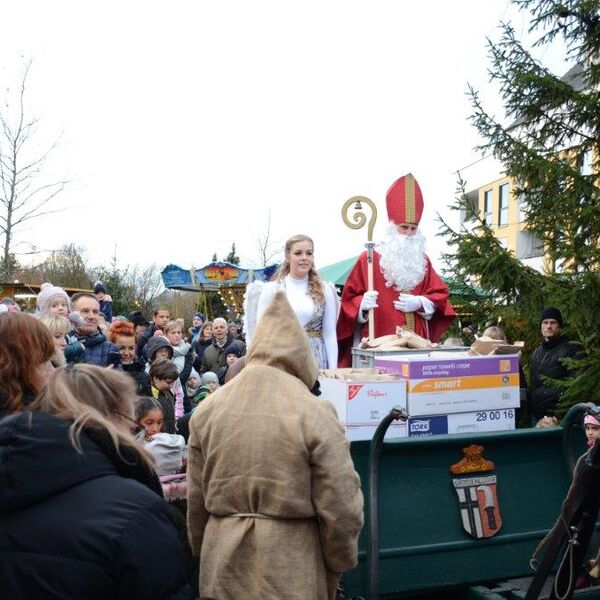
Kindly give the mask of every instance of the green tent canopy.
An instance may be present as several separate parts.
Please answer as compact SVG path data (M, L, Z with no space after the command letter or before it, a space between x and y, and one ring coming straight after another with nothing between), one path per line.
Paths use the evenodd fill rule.
M352 257L322 268L318 270L319 274L324 281L332 283L337 286L343 286L349 274L357 260L358 256Z

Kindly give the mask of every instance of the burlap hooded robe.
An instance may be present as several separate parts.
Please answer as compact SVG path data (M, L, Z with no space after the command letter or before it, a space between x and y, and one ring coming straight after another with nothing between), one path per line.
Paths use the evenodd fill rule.
M354 567L357 561L357 538L363 523L363 498L349 452L349 446L331 403L312 395L309 391L317 377L317 368L311 353L308 340L283 292L278 292L257 326L247 357L246 367L233 380L213 394L197 408L191 419L188 462L188 531L193 552L200 555L200 594L220 600L247 598L274 599L332 599L340 573Z

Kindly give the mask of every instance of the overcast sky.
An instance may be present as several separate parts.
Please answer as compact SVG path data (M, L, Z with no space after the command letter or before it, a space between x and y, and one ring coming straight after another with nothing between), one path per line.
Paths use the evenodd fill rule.
M272 239L281 245L288 236L303 232L314 237L319 268L361 252L367 230L351 231L340 220L341 204L352 195L368 195L379 207L375 238L385 225L385 192L394 180L410 170L419 181L427 204L422 224L434 263L444 242L436 238L435 212L446 214L456 186L455 171L480 158L473 150L478 138L467 118L471 110L466 94L467 81L480 88L489 105L498 107L498 97L488 84L485 37L497 37L499 20L512 20L519 34L527 23L506 0L406 1L302 0L127 2L18 1L4 5L0 57L0 89L5 96L0 107L9 111L24 61L32 59L27 99L29 109L41 119L36 140L41 147L60 136L61 142L48 165L47 177L72 179L72 183L53 205L67 210L32 222L18 239L48 251L70 241L85 246L90 264L108 262L116 247L120 265L153 263L200 267L209 262L214 251L223 259L234 240L243 265L259 266L255 240L265 234L270 210Z

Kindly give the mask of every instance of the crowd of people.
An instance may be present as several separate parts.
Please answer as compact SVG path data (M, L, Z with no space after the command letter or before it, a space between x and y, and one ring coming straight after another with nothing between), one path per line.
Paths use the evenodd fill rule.
M334 598L341 573L357 564L357 538L363 523L362 496L345 437L332 405L316 396L318 365L314 358L326 356L325 346L307 335L284 290L275 290L262 310L249 352L236 324L195 312L188 329L165 308L156 308L148 320L137 311L125 316L113 315L110 322L99 301L110 297L98 281L95 292L81 292L69 297L63 288L48 284L41 287L34 315L14 309L0 311L0 575L7 597L108 598L292 598L294 587L302 597ZM318 319L329 318L329 334L336 323L311 299ZM276 551L284 543L290 553Z
M319 397L318 370L349 366L349 351L375 318L377 336L392 333L400 325L438 342L454 317L447 288L428 260L418 226L424 203L417 181L410 174L396 181L388 193L389 229L373 254L361 254L339 299L334 288L321 280L315 268L313 240L301 234L286 241L284 260L274 280L261 287L253 307L248 306L251 338L245 340L237 325L219 316L210 322L202 312L193 313L189 325L159 305L148 319L140 311L114 316L113 301L102 282L94 282L93 291L69 294L49 282L41 287L34 315L21 312L12 301L0 302L0 578L3 594L11 598L198 598L226 600L244 598L334 598L341 574L357 564L357 539L363 524L363 499L347 441L332 404ZM561 335L562 314L550 307L540 317L541 345L533 354L530 390L521 376L534 423L554 411L561 392L547 381L572 376L564 359L576 357L577 347ZM600 420L585 422L590 441L600 430ZM497 326L483 333L502 340L504 333ZM375 270L375 289L370 283L372 266Z

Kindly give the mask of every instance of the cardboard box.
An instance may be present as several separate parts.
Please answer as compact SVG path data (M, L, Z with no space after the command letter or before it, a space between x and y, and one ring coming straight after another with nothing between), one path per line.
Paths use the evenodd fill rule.
M474 356L491 355L499 355L516 354L524 349L524 342L519 341L515 341L514 344L508 344L499 340L481 337L477 339L471 346L467 354Z
M482 411L494 409L505 409L518 407L520 403L519 377L517 373L507 375L493 375L473 377L415 380L409 380L407 390L409 415L414 416L433 415Z
M348 439L352 441L371 439L378 425L394 406L407 407L406 396L406 382L400 379L391 381L349 381L320 377L321 397L330 401L336 409L340 421L345 427ZM404 437L408 436L406 423L392 422L385 438Z
M393 357L376 359L374 364L384 372L396 374L407 381L407 407L410 416L444 415L449 414L514 408L520 405L519 380L519 360L517 355L472 357L464 355L451 357L433 357L426 359L419 357Z
M404 379L417 380L432 378L457 377L519 373L519 355L493 356L468 356L465 352L460 355L434 356L425 359L421 356L410 357L402 356L375 359L375 367L386 373L395 374Z
M408 423L408 433L409 437L418 436L425 436L447 434L476 433L494 431L515 430L515 410L511 408L486 411L417 417L410 417Z

